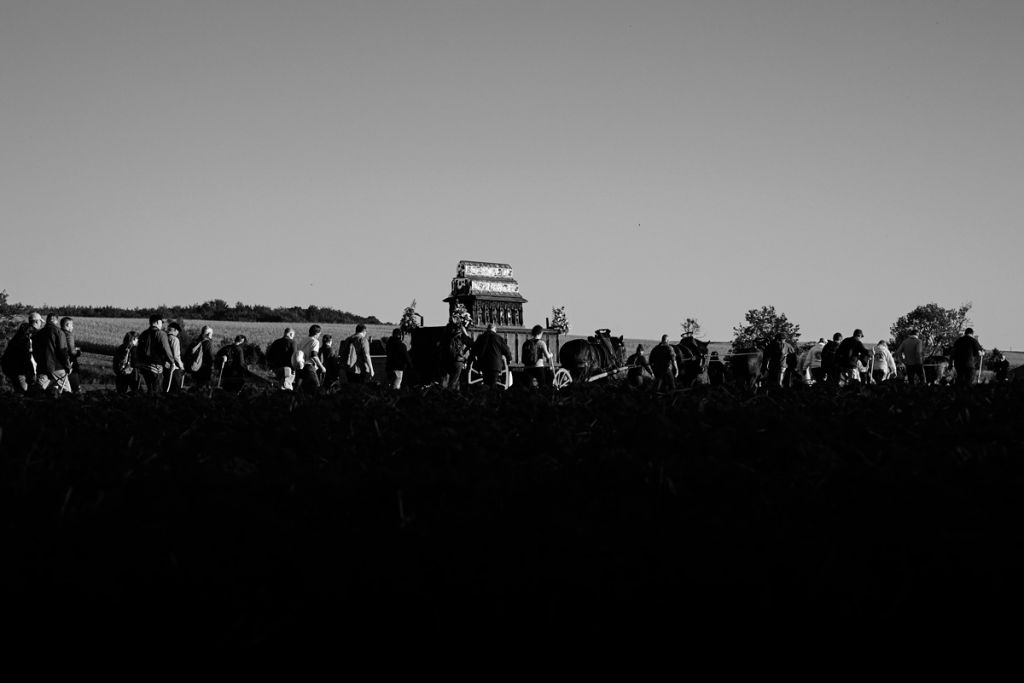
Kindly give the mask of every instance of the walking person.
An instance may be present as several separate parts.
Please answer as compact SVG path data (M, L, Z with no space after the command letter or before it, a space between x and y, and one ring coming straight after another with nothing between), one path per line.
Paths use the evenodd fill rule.
M872 349L871 366L871 380L876 383L882 383L896 376L896 364L893 356L889 350L887 342L883 339L878 342Z
M459 392L461 375L465 369L472 344L474 340L468 333L465 326L450 321L448 326L446 338L442 342L440 351L441 383L442 388L450 389Z
M324 389L331 387L339 380L341 364L340 353L341 348L335 349L333 342L333 336L329 334L325 334L321 336L320 359L324 369L321 378L321 384Z
M870 358L871 354L863 344L862 340L864 336L862 329L855 329L851 337L845 338L836 349L835 359L840 381L845 378L849 381L857 382L861 381L862 368L866 373L866 363Z
M163 392L164 370L173 368L173 355L167 335L164 331L164 318L157 313L149 317L150 326L140 334L136 351L136 366L146 384L148 394L152 396Z
M474 341L469 354L469 364L475 365L477 370L482 373L483 385L490 387L497 386L499 375L508 368L512 361L511 353L504 338L496 333L497 325L493 322L487 324L485 332L479 335Z
M895 361L904 364L907 379L912 385L919 382L923 385L927 383L924 367L924 343L918 336L917 330L909 330L909 336L902 341L893 355Z
M787 342L784 334L778 333L767 347L764 357L765 366L764 373L767 377L767 385L773 387L783 387L783 380L788 358L793 351L792 346Z
M172 365L169 369L167 382L164 388L166 393L181 391L183 387L185 367L181 353L181 343L180 339L181 329L180 325L176 322L170 322L167 327L168 342L171 349L172 361Z
M822 372L827 383L834 385L838 385L839 381L840 370L836 360L836 352L843 337L840 332L835 332L830 341L825 344L822 349L821 361Z
M246 366L243 347L247 342L247 337L243 335L236 335L233 343L218 350L215 357L214 366L220 368L221 385L227 391L240 391L244 384L244 379L246 372Z
M282 336L271 343L267 351L267 362L274 374L280 390L292 392L295 378L295 373L292 366L292 359L295 353L294 330L287 326Z
M211 383L214 370L213 329L207 325L201 327L199 335L191 344L189 348L190 366L189 370L192 376L192 389L196 390L209 387ZM198 357L199 366L194 365Z
M386 369L389 385L396 390L401 388L405 371L412 368L413 363L403 339L403 334L400 328L395 328L386 345Z
M0 359L0 365L4 374L11 383L16 393L22 395L27 395L30 386L35 382L36 372L36 364L33 354L33 336L43 328L44 321L40 313L32 311L29 315L26 322L22 323L8 343Z
M995 372L994 381L998 383L1006 383L1009 369L1009 361L1001 351L996 348L993 348L991 355L989 368Z
M373 380L375 373L372 363L369 341L366 332L366 325L361 323L356 326L354 334L346 339L348 350L346 361L349 382L360 384L368 383Z
M521 359L524 366L527 385L531 388L537 388L548 385L546 368L550 366L553 358L543 338L543 326L535 325L531 330L531 337L523 343L521 355Z
M626 359L626 364L629 369L627 375L627 381L632 386L639 387L643 387L645 383L653 381L654 375L645 351L643 344L638 344L635 353Z
M52 314L47 316L47 323L32 338L32 351L36 367L36 383L41 390L55 397L66 391L70 391L68 376L72 367L67 347L67 339L60 327L58 316Z
M136 367L136 348L138 344L139 334L133 330L128 332L124 336L122 344L115 351L112 364L115 376L115 391L120 394L137 393L141 390L142 378Z
M74 322L73 318L65 316L60 319L60 327L64 337L65 366L67 367L68 375L68 383L71 394L78 394L80 390L80 382L81 378L79 362L78 362L81 352L77 347L74 335Z
M650 355L650 365L655 377L654 388L656 392L664 390L672 391L676 389L676 377L678 373L678 359L675 349L668 343L668 335L662 335L660 343L652 348Z
M956 376L955 382L957 386L968 386L974 383L976 378L976 373L981 367L981 359L984 354L984 350L976 338L972 328L967 328L962 336L954 342L952 352L952 359Z
M712 351L710 355L707 370L708 381L711 386L720 386L724 385L726 376L726 368L725 364L721 359L718 351Z
M325 371L319 355L321 345L320 340L322 329L319 324L310 325L307 338L297 345L291 362L296 373L295 388L303 390L306 394L315 395L320 392L320 372Z
M823 358L823 350L826 344L825 339L822 337L813 345L808 349L801 359L801 371L805 373L809 373L809 378L812 383L822 383L825 379L825 371L822 364Z

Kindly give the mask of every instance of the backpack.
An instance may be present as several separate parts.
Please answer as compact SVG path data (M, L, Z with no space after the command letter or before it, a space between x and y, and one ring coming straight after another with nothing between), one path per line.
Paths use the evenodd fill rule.
M529 339L524 342L522 349L522 361L525 366L531 367L535 366L538 359L538 354L539 340L535 339Z
M352 338L349 337L340 342L336 355L339 363L350 370L355 366L358 354L353 354L354 351Z
M190 348L188 351L185 363L190 372L197 372L202 366L203 359L202 348L202 340Z
M151 364L152 360L153 328L149 328L139 335L139 341L137 349L137 356L140 363L147 364Z

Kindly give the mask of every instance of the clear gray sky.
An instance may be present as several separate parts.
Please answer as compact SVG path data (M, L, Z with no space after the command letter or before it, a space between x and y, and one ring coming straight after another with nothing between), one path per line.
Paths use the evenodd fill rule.
M460 258L511 263L527 300L526 322L540 321L562 304L577 334L604 327L631 337L677 336L684 317L699 318L706 337L725 341L748 309L774 304L812 338L861 326L870 340L887 336L890 323L919 304L974 302L973 321L984 346L1024 348L1020 265L1024 244L1024 4L1019 0L488 1L0 0L0 224L3 264L0 286L21 302L143 306L221 299L271 305L322 305L395 321L414 297L428 324L442 324L449 284Z

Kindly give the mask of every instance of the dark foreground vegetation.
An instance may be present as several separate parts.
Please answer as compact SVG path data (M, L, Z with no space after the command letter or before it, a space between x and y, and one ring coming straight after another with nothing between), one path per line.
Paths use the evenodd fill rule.
M124 398L100 392L53 402L0 397L0 452L5 555L2 565L5 613L26 642L191 649L270 646L333 647L363 638L386 642L443 640L460 648L473 639L547 639L698 632L714 639L828 629L985 628L1024 609L1024 388L1019 384L956 391L896 386L811 390L752 398L704 388L655 397L614 387L585 386L556 397L514 391L504 394L389 393L350 386L318 401L265 393L204 397Z

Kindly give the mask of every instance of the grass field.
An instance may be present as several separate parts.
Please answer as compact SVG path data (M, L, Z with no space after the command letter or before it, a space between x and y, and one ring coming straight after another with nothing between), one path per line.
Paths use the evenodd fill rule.
M210 325L214 331L214 338L218 343L233 340L237 334L245 334L249 343L264 349L274 340L281 336L285 328L290 326L295 329L297 339L304 338L311 323L261 323L218 321L186 320L184 324L186 328L185 337L187 342L203 325ZM133 330L140 332L148 327L148 319L116 318L89 318L81 317L75 319L75 340L86 350L115 347L121 343L126 332ZM324 334L332 334L336 340L354 334L355 324L347 325L322 325ZM367 333L372 338L387 338L395 327L390 325L367 325Z

